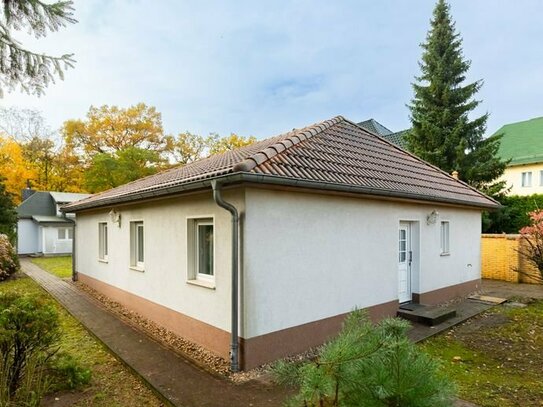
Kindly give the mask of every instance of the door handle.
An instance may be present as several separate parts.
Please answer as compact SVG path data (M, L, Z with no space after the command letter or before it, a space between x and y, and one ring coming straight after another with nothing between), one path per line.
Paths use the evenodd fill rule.
M409 266L411 266L412 260L412 256L413 258L412 253L414 252L410 251L409 252Z

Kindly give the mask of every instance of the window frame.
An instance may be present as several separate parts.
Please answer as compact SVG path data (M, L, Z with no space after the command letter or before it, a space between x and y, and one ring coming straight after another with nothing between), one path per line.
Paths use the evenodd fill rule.
M540 181L539 186L543 186L543 170L541 170L539 171L540 177Z
M98 258L100 261L107 262L108 260L108 222L98 222L98 247L99 249Z
M138 271L144 271L145 263L145 226L143 220L134 220L130 222L130 268L134 269ZM143 241L142 245L139 241L139 231L140 227L142 230L141 236ZM142 259L141 262L139 258L140 250L140 246L142 246Z
M63 227L59 227L58 229L57 227L57 240L67 240L67 228ZM63 232L63 237L60 237L60 232Z
M532 171L526 171L521 173L521 187L526 187L524 188L531 187L532 187Z
M440 224L440 252L441 256L446 256L450 255L450 221L446 220L442 220Z
M216 236L215 219L213 215L201 215L203 216L187 217L187 283L197 285L215 290L216 274ZM204 225L212 226L212 232L213 236L211 253L212 259L212 266L211 268L212 274L208 274L200 273L199 238L199 226L206 226Z

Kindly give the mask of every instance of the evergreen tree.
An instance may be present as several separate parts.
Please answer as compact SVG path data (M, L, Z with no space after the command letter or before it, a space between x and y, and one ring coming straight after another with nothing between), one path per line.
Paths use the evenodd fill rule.
M450 173L458 171L460 179L479 189L491 194L495 194L502 190L505 184L501 182L492 183L503 173L506 163L501 161L497 155L501 136L484 138L488 113L470 121L469 115L481 102L473 98L483 84L481 80L465 85L466 76L471 62L464 59L461 46L463 41L455 28L455 24L451 19L449 5L443 0L438 0L434 10L430 28L425 43L421 44L423 51L422 60L420 64L421 74L413 85L414 97L410 104L412 128L406 137L409 150L419 157Z
M10 241L14 244L16 233L17 219L17 215L11 194L7 192L5 187L4 180L1 176L0 179L0 234L7 235Z
M24 29L38 38L43 37L49 32L57 31L68 23L74 23L72 1L60 1L50 4L45 3L39 0L2 0L2 6L0 10L0 98L5 90L13 90L19 86L22 90L33 94L40 95L44 93L44 88L58 77L63 80L63 70L73 66L74 61L73 54L67 54L57 57L36 53L23 48L21 44L11 36L11 30L19 30Z

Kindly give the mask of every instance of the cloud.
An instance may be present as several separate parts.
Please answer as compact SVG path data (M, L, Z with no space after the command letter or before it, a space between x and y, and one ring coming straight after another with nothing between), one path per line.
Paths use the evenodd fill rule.
M31 48L53 53L72 51L76 54L77 67L67 72L66 80L49 88L45 97L39 99L15 93L7 95L2 104L42 109L51 125L59 127L66 118L83 118L90 105L112 104L127 106L141 101L157 107L162 113L166 131L175 133L187 130L203 134L211 132L249 134L264 137L340 114L358 121L373 117L395 131L409 126L407 104L412 96L411 83L418 72L419 44L425 37L434 2L429 0L414 2L396 0L374 1L349 1L231 2L173 1L149 2L129 0L100 1L80 0L75 4L78 23L39 41L22 37ZM473 61L469 80L484 79L485 85L479 96L483 101L480 111L491 111L489 131L504 123L540 115L543 110L541 94L541 69L543 54L537 52L543 33L539 18L543 10L543 3L536 0L513 4L505 0L456 0L452 5L453 15L464 38L464 54Z

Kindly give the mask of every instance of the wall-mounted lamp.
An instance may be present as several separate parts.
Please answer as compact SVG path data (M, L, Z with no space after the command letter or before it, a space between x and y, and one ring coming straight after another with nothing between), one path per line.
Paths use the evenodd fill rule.
M120 229L121 225L121 214L116 211L114 210L116 209L112 209L109 213L109 216L112 223L117 223L117 224Z
M437 223L436 222L438 217L439 217L439 212L436 210L434 210L428 214L427 217L427 223L428 225Z

